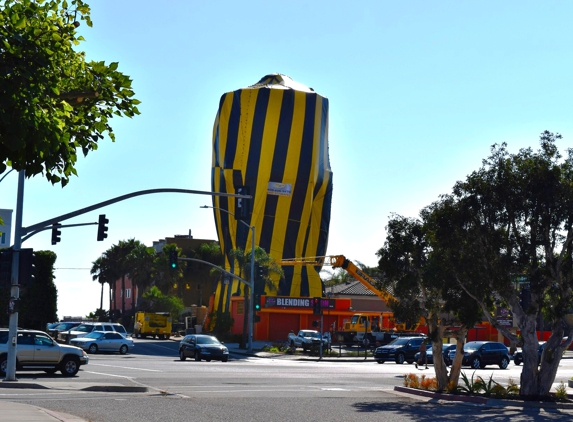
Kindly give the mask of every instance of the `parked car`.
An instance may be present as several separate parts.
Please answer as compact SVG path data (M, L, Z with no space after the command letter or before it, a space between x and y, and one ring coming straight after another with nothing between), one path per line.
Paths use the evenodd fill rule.
M91 331L93 332L89 333L82 337L72 339L70 343L75 346L79 347L93 354L101 351L114 352L118 352L121 354L125 354L134 347L133 339L124 337L123 335L117 332Z
M453 350L455 351L456 345L447 343L442 345L442 354L446 365L451 365L451 362L449 360L449 353L452 349ZM430 344L427 349L426 355L427 357L427 362L428 364L432 364L434 363L433 358L433 354L432 347ZM420 352L419 352L415 354L415 361L418 361Z
M504 344L498 342L488 341L473 341L465 344L463 348L464 355L462 361L462 366L470 366L474 369L483 369L487 365L499 365L499 368L506 369L510 361L508 349ZM449 357L450 361L453 361L455 356L456 350L454 349L450 351Z
M198 334L186 335L180 342L179 351L180 360L184 361L188 357L193 357L197 361L205 360L208 362L212 360L219 360L223 362L227 362L229 355L228 348L221 343L216 337L210 335Z
M425 338L426 337L399 337L386 345L376 348L374 358L377 363L381 364L387 361L394 361L398 364L402 364L407 361L410 364L415 361L415 354L419 352L420 347Z
M93 331L117 332L127 337L127 332L123 325L116 323L104 323L95 322L91 323L82 323L75 327L65 332L59 332L57 340L61 343L67 343L69 344L72 339L82 337Z
M88 364L89 358L85 351L75 346L64 345L60 345L44 332L35 330L18 329L17 336L16 371L28 371L32 370L43 371L49 374L53 374L58 370L65 376L72 376L76 375L82 365ZM0 375L6 375L7 367L7 358L9 329L0 329Z
M54 327L48 328L47 333L53 338L57 340L58 334L60 332L68 331L75 327L76 327L82 323L80 322L75 322L68 321L59 323Z

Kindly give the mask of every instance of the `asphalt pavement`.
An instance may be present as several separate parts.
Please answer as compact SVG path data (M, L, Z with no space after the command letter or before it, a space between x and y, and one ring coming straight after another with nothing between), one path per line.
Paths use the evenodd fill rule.
M14 381L0 381L0 388L75 390L109 392L147 392L147 388L138 386L128 386L117 384L94 385L90 383L74 381L63 378L51 379L41 382L29 382L20 380ZM8 420L12 422L52 422L56 421L67 422L89 422L82 418L72 415L53 411L32 405L0 400L0 412L3 420ZM364 361L363 350L359 352L363 356L351 356L343 353L337 356L324 357L295 354L272 353L262 350L269 342L254 341L252 345L253 352L251 353L244 349L239 348L239 344L233 343L225 343L229 350L230 354L249 356L254 356L262 358L274 358L304 360L321 360L333 362L355 362ZM459 396L455 397L444 395L436 396L437 393L400 387L396 387L395 391L397 395L406 394L411 397L417 397L420 401L437 400L467 401L472 403L496 407L520 406L525 407L538 407L540 403L515 400L504 400L484 399L477 403L473 397ZM555 403L555 408L573 410L573 405ZM573 352L569 352L565 358L573 358ZM182 338L173 337L172 341L178 341ZM547 408L547 402L543 405Z

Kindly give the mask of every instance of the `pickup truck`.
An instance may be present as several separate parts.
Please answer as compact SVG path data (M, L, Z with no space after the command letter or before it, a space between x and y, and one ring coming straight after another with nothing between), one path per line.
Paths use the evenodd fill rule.
M328 334L321 338L321 336L319 332L315 330L300 330L297 335L292 332L288 336L288 342L291 348L301 348L306 351L314 347L319 346L322 340L323 347L328 347L330 342Z

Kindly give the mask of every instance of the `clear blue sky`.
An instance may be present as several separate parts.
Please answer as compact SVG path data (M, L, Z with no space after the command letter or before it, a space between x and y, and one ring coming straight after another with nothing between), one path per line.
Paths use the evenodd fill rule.
M91 1L93 28L79 27L86 40L80 47L92 60L119 61L119 70L131 76L142 114L132 119L113 120L117 141L103 140L98 150L78 160L78 174L64 189L37 177L26 182L23 222L26 226L137 190L165 187L209 191L210 183L212 127L221 94L251 85L268 73L281 72L327 96L330 102L329 146L334 185L328 254L341 254L370 266L377 265L376 251L383 245L388 217L393 212L412 217L480 165L494 143L507 142L512 153L527 145L537 149L539 134L545 130L562 133L561 151L573 143L572 27L573 1L364 1L357 3L316 0L281 2L255 1ZM65 222L71 224L97 221L98 214L105 213L109 219L109 238L96 243L96 226L62 229L62 241L52 247L49 230L31 238L22 246L55 251L59 315L85 315L99 306L99 284L92 281L88 269L101 253L119 241L134 238L150 246L152 241L191 231L194 238L217 239L212 212L198 207L211 203L210 197L174 194L138 197ZM15 208L17 177L15 171L0 183L1 208Z

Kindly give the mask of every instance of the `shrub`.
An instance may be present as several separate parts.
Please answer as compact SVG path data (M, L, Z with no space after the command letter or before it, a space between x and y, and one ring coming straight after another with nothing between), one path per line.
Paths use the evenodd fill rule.
M556 387L555 396L557 399L562 400L567 400L568 398L567 389L563 381L561 381L559 385Z
M415 374L406 374L408 375L404 375L404 386L406 387L415 388L419 388L420 386L420 382L419 377Z
M420 382L420 388L425 390L429 390L436 391L438 388L437 379L435 378L428 378L427 379L425 375L422 375L422 378Z

